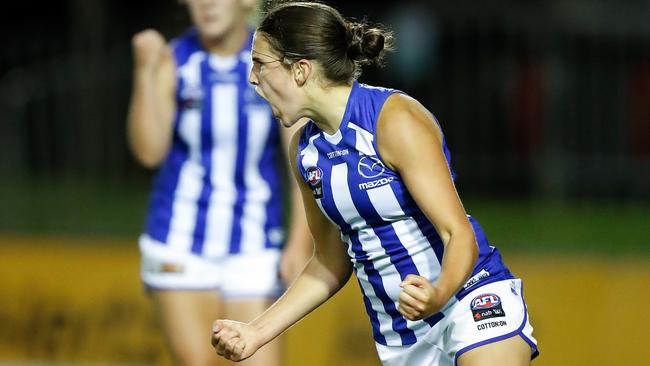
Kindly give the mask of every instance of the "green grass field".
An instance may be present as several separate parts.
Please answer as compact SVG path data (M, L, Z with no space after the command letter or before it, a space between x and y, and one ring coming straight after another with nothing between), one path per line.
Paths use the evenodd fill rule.
M464 204L467 211L479 220L491 241L505 252L517 254L559 252L590 255L650 256L649 233L650 203L624 203L615 201L545 202L538 200L521 200L478 197L464 197ZM148 198L148 186L142 185L123 190L75 183L76 184L36 185L25 184L0 187L0 199L4 208L0 213L0 232L76 236L104 238L135 238L141 230Z

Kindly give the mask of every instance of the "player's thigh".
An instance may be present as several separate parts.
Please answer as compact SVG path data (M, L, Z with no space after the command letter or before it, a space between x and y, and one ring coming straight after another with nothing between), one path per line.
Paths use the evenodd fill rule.
M459 357L457 362L458 366L526 366L530 365L531 359L531 347L518 335L496 342L487 344L473 349L464 353Z
M190 291L165 291L155 290L150 293L160 319L174 358L180 365L216 365L218 360L210 343L211 327L214 320L222 317L223 304L216 292L212 290Z

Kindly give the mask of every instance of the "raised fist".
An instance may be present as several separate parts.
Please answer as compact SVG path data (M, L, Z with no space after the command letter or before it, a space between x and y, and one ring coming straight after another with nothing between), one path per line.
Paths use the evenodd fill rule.
M155 70L159 65L168 50L168 47L164 38L158 31L152 29L148 29L135 34L132 39L132 43L134 58L134 67L143 68L151 70Z

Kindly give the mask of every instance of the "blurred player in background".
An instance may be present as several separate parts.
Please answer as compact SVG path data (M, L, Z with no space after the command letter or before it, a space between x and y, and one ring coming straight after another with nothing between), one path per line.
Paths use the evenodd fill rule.
M293 285L270 309L252 322L217 320L214 324L213 344L220 355L233 360L245 359L332 296L347 282L353 268L359 281L380 359L385 366L468 365L526 365L538 354L522 292L522 281L514 277L502 261L498 250L489 244L478 222L465 213L454 186L449 154L441 129L432 115L418 102L399 91L360 84L356 81L360 65L380 62L384 48L390 44L390 34L379 28L345 20L334 8L318 3L287 2L273 8L262 21L255 35L252 52L253 68L250 78L259 94L269 101L275 114L285 126L292 126L303 117L311 119L292 139L290 153L296 179L300 186L310 228L316 244L315 254Z
M298 191L293 182L292 212L288 236L284 232L281 192L288 191L282 181L290 130L280 129L267 103L257 95L247 80L250 69L252 32L246 21L258 3L254 0L186 0L195 28L175 39L168 45L156 30L146 30L133 36L134 76L128 124L128 137L135 156L144 166L158 169L153 186L145 229L139 241L142 258L141 275L159 314L175 361L182 365L211 365L223 360L216 356L208 341L211 322L216 318L225 317L247 321L262 313L283 290L282 279L287 283L293 279L311 256L313 249ZM275 343L250 360L250 365L281 365L280 343Z

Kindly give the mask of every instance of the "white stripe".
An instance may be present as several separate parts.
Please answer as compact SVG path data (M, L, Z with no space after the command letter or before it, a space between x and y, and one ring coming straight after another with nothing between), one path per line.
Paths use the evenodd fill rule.
M237 55L224 56L220 56L215 54L210 54L208 59L209 65L210 63L211 68L221 73L224 73L230 71L236 67L239 61Z
M372 156L377 154L372 143L374 139L373 134L350 122L348 125L351 128L356 131L356 139L355 148L364 155Z
M225 84L217 83L212 88L212 125L213 141L211 179L214 187L208 208L204 251L206 256L215 257L227 254L231 238L233 217L233 207L237 194L234 182L237 152L238 122L238 92L236 84Z
M333 135L330 135L323 131L323 137L330 143L334 145L338 144L342 139L342 134L341 130L337 130Z
M189 158L181 166L177 185L174 195L174 199L167 243L172 247L184 251L189 251L192 244L198 209L197 203L202 189L202 181L205 171L201 165L200 149L201 145L201 111L196 109L190 109L183 111L179 121L179 136L189 145ZM184 81L185 87L191 90L200 90L200 66L203 59L203 53L197 52L189 57L188 62L179 68L178 73Z
M318 156L318 151L314 144L314 140L319 137L320 134L317 134L309 138L309 142L307 146L299 153L302 157L302 165L304 170L306 170L310 167L314 167L317 166Z
M264 228L266 221L266 204L271 196L271 190L268 184L262 177L259 166L273 121L271 120L269 108L265 106L249 107L247 111L248 119L247 148L246 152L245 169L246 200L243 208L242 227L241 251L246 253L263 250L265 245L265 236Z
M172 215L167 242L172 247L184 251L189 251L192 245L193 235L195 228L198 209L197 202L202 190L201 178L205 173L203 167L193 161L188 160L183 165L181 169L178 183L174 196L174 200L172 208Z
M345 221L347 223L351 226L353 230L359 230L367 225L365 221L358 212L355 207L350 193L347 179L348 177L347 163L339 163L331 167L331 188L334 201L337 209Z
M190 87L197 88L201 86L201 80L200 65L205 58L205 53L201 51L196 51L189 56L186 63L178 68L177 73L183 79L185 87Z
M378 238L372 229L368 227L366 222L357 211L351 196L347 180L348 172L346 163L342 163L332 166L331 175L332 195L337 210L343 218L353 229L358 231L358 237L364 251L371 256L371 261L374 256L377 261L373 260L373 264L378 270L384 284L384 288L391 298L396 299L398 298L393 296L399 292L399 275L396 269L389 264L389 257L385 254ZM380 317L380 324L381 332L386 338L388 344L401 344L401 339L398 333L392 330L392 320L388 316L381 300L376 298L366 276L364 278L366 284L364 287L365 292L373 304L373 309L377 312ZM376 265L381 262L387 264L379 264L386 268L380 271ZM364 267L358 264L356 268L358 272ZM392 275L384 277L384 273ZM389 278L397 276L397 280ZM378 307L374 307L376 303Z

